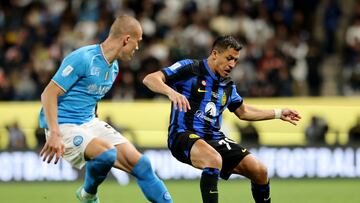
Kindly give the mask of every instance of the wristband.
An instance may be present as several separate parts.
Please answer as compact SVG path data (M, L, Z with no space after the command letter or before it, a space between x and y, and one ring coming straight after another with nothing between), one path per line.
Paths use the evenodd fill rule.
M280 109L274 109L274 116L275 114L274 119L280 119L282 115L282 110Z

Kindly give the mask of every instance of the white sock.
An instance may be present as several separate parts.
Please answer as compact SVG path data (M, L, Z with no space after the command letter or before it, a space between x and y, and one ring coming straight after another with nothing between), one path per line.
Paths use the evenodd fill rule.
M95 197L95 194L91 194L86 192L84 189L85 188L82 188L81 193L81 197L85 199L91 199Z

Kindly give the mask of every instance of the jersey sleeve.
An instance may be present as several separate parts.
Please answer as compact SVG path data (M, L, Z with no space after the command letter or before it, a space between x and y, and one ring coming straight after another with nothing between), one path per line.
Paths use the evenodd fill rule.
M190 75L192 75L193 69L192 63L193 65L194 61L189 59L185 59L177 62L172 65L161 70L162 72L165 76L165 80L166 84L173 84L177 82L185 79Z
M228 106L229 111L234 112L237 108L241 106L243 102L243 98L237 93L236 86L234 85L232 85L232 92L230 98L230 104Z
M72 86L80 77L84 75L86 67L88 66L86 62L87 60L83 59L82 55L72 53L65 58L57 71L52 79L53 83L54 82L61 88L65 91L68 91Z

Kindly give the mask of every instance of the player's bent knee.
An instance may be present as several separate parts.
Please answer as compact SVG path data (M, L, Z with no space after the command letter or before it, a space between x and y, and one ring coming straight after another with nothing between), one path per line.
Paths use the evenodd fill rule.
M259 163L252 172L254 174L254 178L253 182L257 183L258 184L266 184L268 181L268 172L266 166L260 163Z
M221 155L217 153L215 156L213 156L212 160L216 167L213 168L216 168L221 169L222 165L222 159Z
M95 158L104 152L114 148L112 145L101 139L95 138L93 139L92 139L88 145L87 145L84 153L86 158L91 160Z
M208 168L206 167L221 169L222 165L222 158L220 154L216 153L210 153L212 154L207 154L203 156L204 158L202 159L204 159L202 164L202 168Z
M108 166L112 167L116 160L117 156L117 152L115 148L112 148L102 153L93 160L97 160L96 161Z

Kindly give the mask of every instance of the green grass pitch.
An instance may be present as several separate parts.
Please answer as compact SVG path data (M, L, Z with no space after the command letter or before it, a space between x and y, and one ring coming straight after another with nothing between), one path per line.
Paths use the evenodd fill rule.
M279 203L360 203L360 179L294 179L286 180L272 179L271 184L272 202ZM31 183L0 183L0 202L3 203L43 203L47 202L52 203L67 203L76 202L74 192L81 183L77 182L45 183L47 182ZM144 198L140 190L133 179L130 184L125 186L118 185L115 181L107 181L100 187L100 199L102 203L140 203L147 202ZM219 183L220 203L233 203L237 202L248 203L253 203L248 180L235 180L225 181L221 180ZM199 189L199 181L165 181L168 187L175 203L201 203L201 197Z

